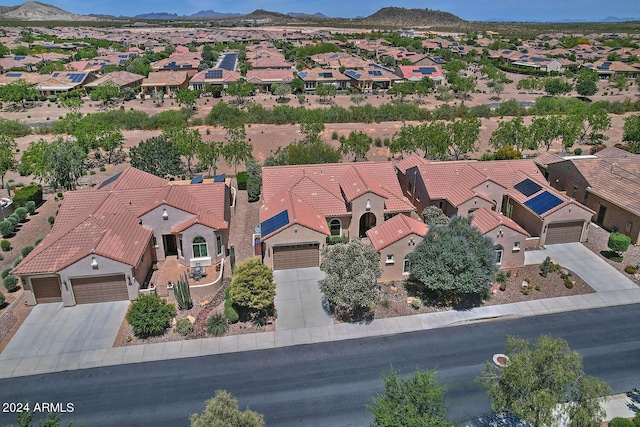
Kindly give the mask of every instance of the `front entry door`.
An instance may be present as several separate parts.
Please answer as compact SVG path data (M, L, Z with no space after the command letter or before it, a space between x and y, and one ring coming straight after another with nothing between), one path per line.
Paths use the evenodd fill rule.
M163 235L163 242L165 254L165 256L170 256L174 255L177 256L178 252L177 253L176 236L174 235L171 234L167 235Z
M603 205L600 205L597 217L596 222L597 223L601 225L604 223L607 207Z

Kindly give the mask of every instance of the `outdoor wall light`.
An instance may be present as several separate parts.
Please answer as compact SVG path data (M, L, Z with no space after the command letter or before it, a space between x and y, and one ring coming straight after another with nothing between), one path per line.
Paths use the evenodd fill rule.
M130 276L127 276L127 282L128 286L131 286L132 285L132 281Z
M371 210L371 204L370 199L367 199L366 206L366 210L367 212Z
M68 286L68 281L64 280L66 281L63 281L64 286L66 291L70 290L69 289Z
M166 208L164 209L163 210L162 216L163 220L168 220L168 218L169 216L167 211Z
M97 269L98 267L98 263L96 258L94 257L92 257L91 266L93 269Z

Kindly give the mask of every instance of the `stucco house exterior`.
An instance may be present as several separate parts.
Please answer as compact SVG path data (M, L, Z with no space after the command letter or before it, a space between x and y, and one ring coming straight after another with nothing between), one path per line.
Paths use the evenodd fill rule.
M355 163L268 167L263 168L263 204L260 209L260 236L264 264L275 270L319 266L322 248L327 244L327 238L331 236L342 236L348 238L367 238L367 232L398 214L409 214L416 210L403 195L390 162L361 162Z
M438 206L448 216L467 216L482 208L498 212L511 219L531 235L526 244L527 248L536 248L548 244L586 241L588 225L594 212L574 199L559 192L549 185L533 160L473 161L432 162L413 154L397 164L398 179L405 194L421 214L426 206Z
M66 193L52 230L10 274L19 276L29 305L48 302L62 302L66 306L87 303L136 299L141 288L146 288L152 264L169 256L175 256L181 264L208 266L222 261L226 253L229 224L229 188L223 183L205 183L190 185L174 185L169 181L131 167L90 189L73 191Z
M634 244L639 244L640 240L640 156L611 146L591 156L572 156L564 157L556 156L555 160L547 159L542 167L546 168L550 184L559 191L579 201L594 212L592 220L608 230L615 230L629 236Z
M521 227L513 220L495 211L485 208L481 208L471 214L472 220L471 224L480 230L482 234L492 239L494 243L494 247L496 251L496 264L502 269L506 269L520 267L524 265L524 261L525 243L527 238L531 237L529 233Z

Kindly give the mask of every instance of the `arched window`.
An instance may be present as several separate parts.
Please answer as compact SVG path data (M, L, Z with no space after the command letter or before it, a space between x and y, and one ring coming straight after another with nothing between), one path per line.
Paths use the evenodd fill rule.
M366 237L366 232L370 229L376 226L376 218L374 214L370 212L367 212L361 216L359 223L359 237L363 238Z
M198 236L193 239L192 249L193 247L193 257L196 258L208 257L208 253L207 246L205 238L201 236Z
M331 236L341 236L342 234L342 225L341 220L337 218L333 218L330 222L329 224L330 232Z

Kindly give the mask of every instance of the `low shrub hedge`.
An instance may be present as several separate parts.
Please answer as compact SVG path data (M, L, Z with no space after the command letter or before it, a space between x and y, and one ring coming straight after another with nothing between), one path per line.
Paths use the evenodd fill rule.
M159 297L155 294L142 294L131 304L126 317L128 322L132 327L136 335L142 337L154 336L163 334L169 326L171 319L176 316L176 309L174 305Z
M191 333L194 329L194 327L190 320L186 318L181 319L177 320L176 325L174 329L174 331L180 335L185 337Z
M18 278L15 276L10 276L12 275L5 277L3 280L3 284L6 290L11 293L11 292L15 292L18 288Z
M247 174L244 170L243 172L239 172L237 175L237 180L238 190L246 190L247 188Z
M13 199L14 205L17 207L25 207L27 201L33 201L37 207L43 200L43 193L42 186L38 185L30 185L22 188L18 190L17 187Z
M634 421L624 418L618 417L614 417L609 423L609 427L635 427Z
M0 243L0 248L4 251L6 252L11 250L11 242L7 240L2 240Z

